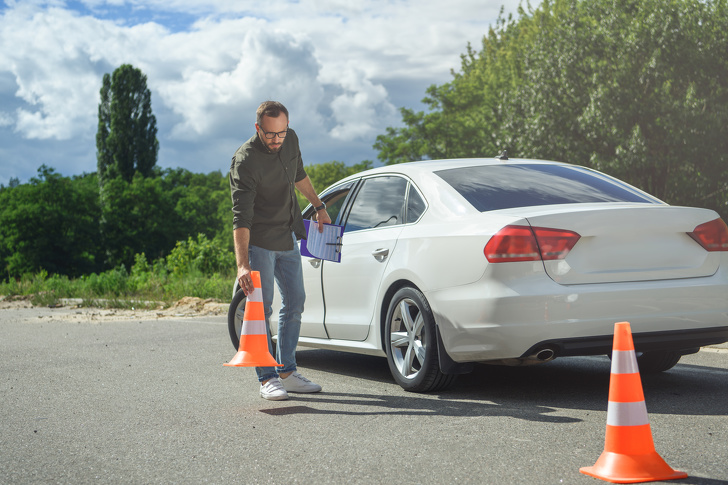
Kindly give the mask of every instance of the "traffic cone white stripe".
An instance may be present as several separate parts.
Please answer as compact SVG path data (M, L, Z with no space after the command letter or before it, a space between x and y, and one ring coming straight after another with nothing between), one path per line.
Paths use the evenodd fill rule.
M639 426L649 424L648 416L645 403L644 401L636 402L615 402L609 401L607 413L607 425L616 426Z
M253 321L245 321L242 327L241 335L266 335L266 325L265 321L255 320Z
M639 373L639 371L635 353L633 350L627 351L614 350L612 353L611 374L632 374Z
M262 296L262 289L258 287L255 287L253 291L249 294L246 297L247 301L261 302L263 301Z

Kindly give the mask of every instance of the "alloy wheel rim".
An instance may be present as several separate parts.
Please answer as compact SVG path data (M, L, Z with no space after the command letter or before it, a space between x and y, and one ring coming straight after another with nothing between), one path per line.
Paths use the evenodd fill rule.
M426 353L426 349L424 341L425 331L424 319L422 313L416 303L412 299L406 298L399 301L392 315L390 326L390 346L393 360L396 367L401 376L408 379L414 379L422 368L424 364Z

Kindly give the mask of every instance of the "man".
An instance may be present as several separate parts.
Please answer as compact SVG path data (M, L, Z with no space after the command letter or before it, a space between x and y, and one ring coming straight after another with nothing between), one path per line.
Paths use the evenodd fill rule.
M233 157L229 177L232 201L235 252L238 270L236 280L246 295L254 291L250 271L260 271L266 324L271 316L275 281L279 288L282 304L279 316L277 340L277 358L282 367L256 367L256 373L261 384L260 396L269 400L283 400L288 398L288 392L318 392L322 388L297 372L295 356L305 298L301 260L297 240L305 237L305 229L294 188L298 190L315 206L319 231L323 231L323 223L332 223L325 206L318 197L304 169L297 136L289 127L288 111L280 102L266 101L259 106L255 125L256 134L239 148ZM272 354L270 329L267 324L269 348Z

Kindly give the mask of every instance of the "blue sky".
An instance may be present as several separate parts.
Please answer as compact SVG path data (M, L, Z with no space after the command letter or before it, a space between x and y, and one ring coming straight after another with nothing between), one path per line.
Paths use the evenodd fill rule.
M128 62L147 74L160 145L158 166L185 168L194 172L227 171L233 151L253 134L254 110L262 100L275 99L285 103L291 114L291 125L299 134L305 165L338 160L350 165L366 159L376 161L375 138L389 126L400 126L399 107L421 109L426 87L451 80L450 69L459 70L460 56L470 41L476 48L503 6L507 14L516 12L520 0L359 0L280 0L276 2L213 0L76 0L7 0L0 4L0 184L7 185L12 177L25 184L43 163L66 177L96 170L95 141L99 89L103 75Z

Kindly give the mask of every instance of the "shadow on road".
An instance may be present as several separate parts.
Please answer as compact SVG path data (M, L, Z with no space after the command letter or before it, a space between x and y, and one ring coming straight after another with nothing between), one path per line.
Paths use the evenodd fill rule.
M570 423L582 421L574 418L547 415L554 409L538 405L510 407L499 404L473 400L457 400L440 397L434 398L424 395L401 396L387 395L332 393L323 392L315 395L296 395L294 402L306 402L312 405L333 404L337 405L335 409L300 405L260 410L268 415L312 414L369 415L422 416L478 417L487 416L507 416L534 421L557 423ZM340 406L365 406L375 408L370 411L347 411Z
M547 415L556 408L603 411L607 409L610 372L610 361L606 356L564 358L542 365L519 367L477 365L472 373L460 376L450 389L436 393L418 394L405 392L393 381L385 358L360 355L334 351L309 349L297 352L297 359L300 366L382 384L392 395L327 393L316 395L296 395L295 400L321 404L336 403L374 406L379 409L359 414L392 414L466 416L501 415L537 421L556 422L573 422L573 419ZM684 415L725 415L728 399L727 370L679 363L675 368L661 374L641 376L648 412ZM325 413L348 414L346 410L324 410L301 406L263 410L271 414L298 413ZM382 385L370 386L382 390Z

